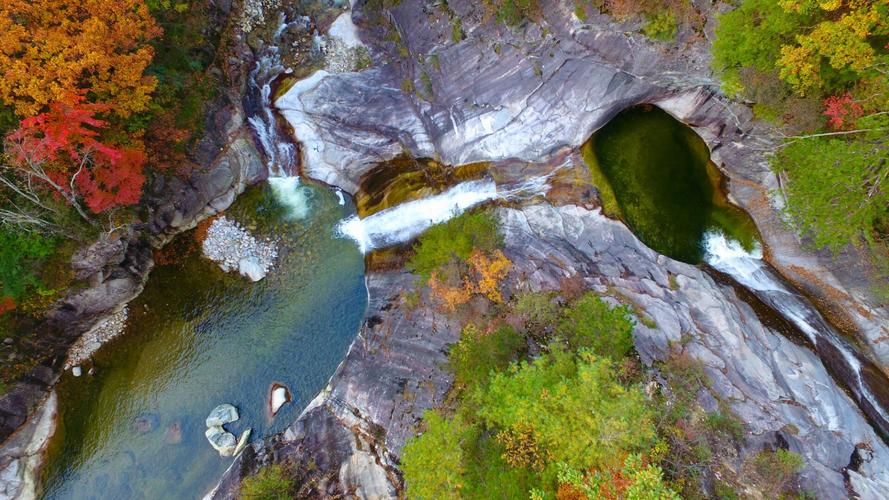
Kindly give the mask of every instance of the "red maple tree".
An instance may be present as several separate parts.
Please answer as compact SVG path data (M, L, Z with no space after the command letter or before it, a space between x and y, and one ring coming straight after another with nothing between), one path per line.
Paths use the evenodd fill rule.
M108 110L107 105L85 102L82 96L75 97L51 104L48 111L22 120L18 129L8 135L6 149L11 155L13 170L20 176L41 181L80 211L78 199L82 200L93 213L100 213L114 207L138 203L145 178L143 171L147 159L144 151L138 147L112 145L101 141L100 131L108 124L96 116Z
M854 101L852 95L847 92L840 96L831 96L824 100L825 110L822 114L829 118L828 122L833 129L839 130L854 123L854 121L863 116L864 112L863 107L858 103Z

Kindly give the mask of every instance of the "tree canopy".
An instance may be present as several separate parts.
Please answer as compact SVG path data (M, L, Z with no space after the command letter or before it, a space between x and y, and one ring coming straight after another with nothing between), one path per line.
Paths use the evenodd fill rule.
M110 111L123 117L145 110L157 82L155 78L143 74L151 61L154 49L148 43L161 34L161 30L150 14L144 0L5 0L0 5L0 100L13 106L20 116L33 116L43 111L52 102L65 101L80 91L89 92L91 100L107 105Z

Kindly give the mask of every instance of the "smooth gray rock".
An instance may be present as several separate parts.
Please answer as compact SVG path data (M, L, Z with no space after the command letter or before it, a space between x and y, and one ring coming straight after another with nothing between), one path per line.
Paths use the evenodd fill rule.
M233 405L225 403L219 405L212 410L205 421L207 427L219 426L239 420L239 416L237 410Z
M874 283L865 256L850 248L838 259L806 249L782 216L777 179L769 167L766 152L781 140L781 134L766 124L755 121L750 109L719 94L719 82L710 69L709 38L683 31L673 43L653 43L638 32L639 26L621 24L606 16L592 13L584 22L573 16L574 4L563 0L541 0L541 20L510 29L485 14L481 3L470 0L452 0L443 9L437 0L399 2L386 15L408 52L406 58L388 42L389 30L364 23L363 3L357 3L353 16L362 28L361 37L375 56L375 68L357 73L317 73L293 86L276 104L302 144L303 170L310 176L354 193L363 174L376 163L406 152L419 157L435 157L447 164L514 159L535 162L546 161L563 148L576 148L625 107L652 102L697 130L713 152L713 159L728 175L734 200L751 213L769 249L768 258L779 271L854 325L871 356L889 368L888 310L872 293ZM699 2L710 31L721 6ZM451 19L459 16L466 39L453 41Z
M221 426L213 425L208 428L205 432L205 436L213 448L223 457L232 456L238 445L238 442L234 435L224 430Z

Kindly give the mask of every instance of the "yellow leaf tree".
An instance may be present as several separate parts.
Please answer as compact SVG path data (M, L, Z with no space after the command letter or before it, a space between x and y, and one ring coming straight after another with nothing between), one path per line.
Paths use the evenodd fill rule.
M787 11L822 19L810 31L796 36L796 44L783 46L777 64L782 78L789 83L801 94L822 89L824 85L822 63L826 62L834 70L848 70L863 76L874 68L881 56L876 38L889 34L889 0L781 0L779 5Z
M91 101L108 105L111 112L125 118L146 109L152 92L157 84L156 79L143 73L153 57L153 48L147 43L160 35L161 31L143 0L3 0L0 4L0 101L12 106L20 116L33 116L44 110L49 103L63 101L74 95L87 94Z

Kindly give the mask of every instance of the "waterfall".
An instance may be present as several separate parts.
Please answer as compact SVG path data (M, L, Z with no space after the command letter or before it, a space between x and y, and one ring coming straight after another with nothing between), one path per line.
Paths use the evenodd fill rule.
M847 385L865 414L869 416L884 435L889 435L889 413L886 409L886 402L874 394L873 387L879 389L889 383L877 370L869 370L869 381L863 374L863 364L872 364L862 357L849 342L844 339L803 296L793 289L763 260L760 247L751 252L745 251L737 241L730 241L720 232L711 232L705 235L705 261L715 269L730 276L796 327L808 338L826 366Z
M492 180L480 180L460 183L442 193L426 198L407 202L386 209L362 219L357 216L350 217L341 222L338 227L339 233L352 239L356 242L363 253L372 250L406 242L414 238L433 225L445 222L477 204L497 198L497 185Z
M355 215L344 220L336 227L340 235L353 239L358 245L362 253L407 242L416 237L433 225L442 223L481 203L497 199L508 199L529 198L546 192L549 188L549 180L555 172L546 175L534 177L512 186L506 185L501 190L493 180L487 179L468 181L457 184L443 192L426 198L406 202L386 209L362 219Z

